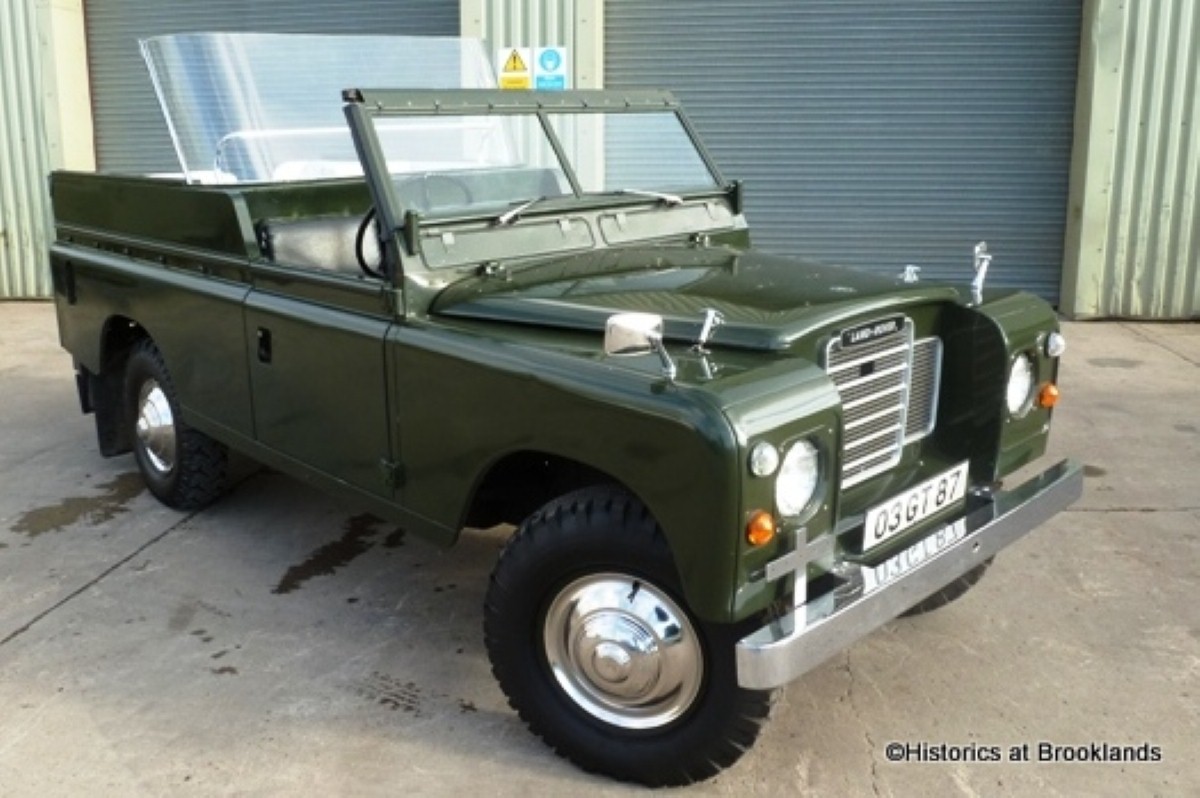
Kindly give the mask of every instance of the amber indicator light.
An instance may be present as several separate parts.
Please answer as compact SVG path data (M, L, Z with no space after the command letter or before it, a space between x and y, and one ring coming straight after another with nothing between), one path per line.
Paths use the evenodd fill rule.
M1046 383L1041 388L1038 395L1038 405L1046 409L1055 407L1059 400L1060 396L1060 392L1056 385L1052 383Z
M759 510L752 514L746 528L747 539L753 546L763 546L772 541L776 533L776 527L774 517L768 512Z

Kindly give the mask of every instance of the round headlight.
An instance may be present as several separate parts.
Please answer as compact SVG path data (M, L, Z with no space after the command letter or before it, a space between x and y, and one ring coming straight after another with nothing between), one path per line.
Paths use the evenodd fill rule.
M761 441L752 448L749 458L749 468L753 475L760 477L767 477L774 473L779 466L780 458L778 448L765 441Z
M1010 370L1006 392L1006 403L1009 413L1016 417L1022 417L1029 411L1032 401L1034 384L1033 365L1028 355L1019 355L1013 362Z
M800 514L810 502L816 490L819 476L819 455L817 449L806 440L800 440L790 447L783 459L777 479L775 489L777 510L784 516L795 516Z
M1064 336L1058 332L1051 332L1046 336L1045 343L1045 352L1050 357L1059 357L1065 352L1066 346L1066 342Z

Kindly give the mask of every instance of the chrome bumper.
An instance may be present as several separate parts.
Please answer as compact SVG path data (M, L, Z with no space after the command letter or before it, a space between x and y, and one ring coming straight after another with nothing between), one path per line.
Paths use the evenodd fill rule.
M988 505L973 510L939 528L913 546L875 568L853 567L848 584L813 599L741 640L735 649L739 685L749 689L771 689L792 681L988 559L1076 501L1082 494L1082 465L1065 460L1013 490L996 494ZM944 548L932 553L935 544L951 540Z

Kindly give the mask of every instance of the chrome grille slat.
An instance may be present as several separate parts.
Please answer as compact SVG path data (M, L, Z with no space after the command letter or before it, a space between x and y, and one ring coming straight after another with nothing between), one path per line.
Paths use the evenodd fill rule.
M907 363L902 363L865 376L850 380L838 385L840 391L843 386L847 388L854 388L890 376L905 373L908 367ZM835 385L839 382L835 379ZM899 384L903 385L903 381Z
M905 363L908 359L908 353L909 349L907 345L900 345L877 353L873 353L868 355L844 362L840 362L834 367L826 370L831 374L845 370L849 368L856 367L868 362L879 361L885 357L895 355L899 356L898 360Z
M843 459L842 486L848 487L892 467L899 461L907 417L906 411L913 331L912 320L905 319L901 329L862 343L844 347L841 336L833 337L826 349L825 370L837 389L843 402L853 402L852 406L843 405Z
M890 434L894 437L895 433L902 428L902 424L891 424L871 433L861 436L857 436L844 447L846 451L864 446L874 441L881 439Z
M914 344L912 358L912 372L907 421L905 435L905 443L911 442L927 436L935 428L939 394L943 345L939 338L924 338Z
M903 390L903 385L895 385L881 391L871 391L869 385L864 385L853 389L840 389L839 393L843 400L843 410L849 410L874 400L889 392L898 392Z
M870 414L861 418L857 417L852 421L844 421L844 427L847 430L856 429L870 423L890 417L894 417L896 413L894 408L888 407L884 409Z
M853 461L847 461L844 467L845 471L852 472L859 469L863 469L867 473L870 469L863 467L873 465L885 465L887 468L887 458L891 456L890 453L886 453L882 456L876 453Z
M843 410L848 416L853 411L864 406L877 401L886 396L903 390L903 386L893 386L882 391L871 393L866 393L859 398L843 402Z
M911 319L904 319L903 328L862 343L844 346L841 334L833 336L826 348L824 369L840 394L843 412L843 450L842 487L850 487L893 467L899 462L903 445L930 434L935 426L943 344L938 338L927 338L914 342L914 329Z
M848 450L860 445L865 441L874 441L885 432L890 431L894 432L897 428L903 428L902 418L894 417L879 420L871 424L853 431L853 439L847 443L845 448ZM894 440L884 440L876 445L882 449L894 445Z

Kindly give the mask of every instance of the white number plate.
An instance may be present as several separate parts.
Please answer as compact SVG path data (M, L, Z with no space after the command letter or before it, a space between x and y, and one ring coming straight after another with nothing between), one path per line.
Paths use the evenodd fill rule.
M869 510L866 515L863 546L865 552L889 540L931 516L963 499L965 495L968 473L968 463L964 461L953 468L918 485Z

